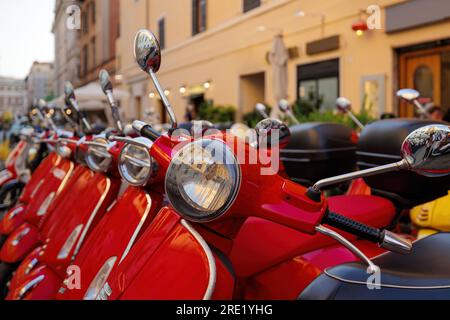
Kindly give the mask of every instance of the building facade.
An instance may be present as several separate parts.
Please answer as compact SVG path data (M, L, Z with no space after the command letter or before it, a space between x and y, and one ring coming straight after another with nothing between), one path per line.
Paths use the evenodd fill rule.
M64 82L69 81L76 84L79 80L78 77L78 73L80 66L80 51L77 44L78 36L78 30L68 28L67 23L68 15L67 11L68 7L75 4L80 4L76 1L70 0L55 0L55 18L52 29L55 39L55 50L54 73L54 94L58 97L64 94ZM76 14L73 11L72 14Z
M123 85L131 94L127 107L130 117L138 117L150 109L159 111L164 121L163 109L153 87L144 74L137 69L134 62L132 44L134 33L141 28L149 28L159 37L163 50L163 62L158 76L175 108L177 115L181 120L188 104L198 105L205 100L211 100L218 105L235 105L239 117L252 110L257 101L273 105L277 104L273 83L274 73L268 55L272 48L275 36L281 35L290 55L287 63L288 83L288 100L293 102L300 98L307 98L312 94L322 97L324 108L333 108L337 96L345 96L351 100L356 111L364 108L376 116L388 112L406 116L414 114L412 107L399 103L395 96L396 90L403 87L414 87L422 92L423 97L447 108L450 104L450 3L445 0L358 0L354 1L338 0L319 1L309 0L188 0L172 1L150 0L121 0L121 36L117 42L117 70L123 79Z
M101 69L105 69L114 75L116 66L116 39L118 38L120 30L119 21L119 0L86 0L80 1L81 7L81 30L78 31L77 45L80 50L80 57L79 80L76 85L80 87L94 81L98 81L98 74Z
M32 102L35 99L43 99L50 100L54 98L54 89L53 85L54 73L53 63L45 62L39 62L35 61L32 65L29 73L25 81L27 89L27 95L28 101Z
M25 113L27 109L28 104L27 99L27 92L25 82L24 80L16 79L12 78L0 77L0 113L3 114L7 112L11 113L14 116Z

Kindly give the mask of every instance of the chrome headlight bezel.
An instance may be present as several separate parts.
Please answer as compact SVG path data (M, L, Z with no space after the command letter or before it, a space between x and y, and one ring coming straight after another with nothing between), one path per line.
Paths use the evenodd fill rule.
M123 147L120 153L118 167L120 175L126 182L132 186L139 187L146 186L155 171L154 168L156 164L150 154L149 149L151 146L151 141L141 137L134 139L142 145L132 144L128 144ZM133 167L138 168L135 173L131 168Z
M241 186L241 168L232 150L222 140L208 139L200 139L186 145L176 153L172 160L166 173L165 186L166 194L170 203L177 212L185 219L193 222L204 223L210 222L216 220L225 214L235 202ZM215 165L219 165L222 175L225 171L229 181L216 182L216 185L211 186L216 188L209 190L216 193L206 200L210 205L220 203L214 208L209 209L205 207L206 203L201 204L196 202L188 193L189 191L184 186L182 180L189 177L185 174L192 173L196 174L183 163L183 158L188 152L192 154L195 149L202 152L203 157L206 150L216 150L205 155L209 157L209 163L204 162L197 164L198 170L204 170L199 177L204 180L197 181L197 186L202 185L206 188L207 184L204 182L210 182L214 180L207 177L209 168L213 167L214 172L217 173ZM218 194L224 190L225 183L229 183L225 195ZM197 192L195 182L190 185L195 187L190 191L192 196L192 191ZM220 177L216 174L214 178ZM218 161L220 159L226 161Z
M88 166L91 170L95 172L104 173L109 170L112 163L112 157L108 151L108 142L105 137L101 136L94 138L92 142L97 145L89 145L88 149L85 155L85 161ZM99 146L104 144L104 147Z

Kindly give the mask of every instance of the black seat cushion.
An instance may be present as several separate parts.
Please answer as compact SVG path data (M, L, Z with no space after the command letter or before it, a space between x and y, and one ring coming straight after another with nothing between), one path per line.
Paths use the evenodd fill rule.
M413 247L413 252L409 255L403 255L390 252L372 260L381 269L381 276L380 289L368 289L367 282L370 276L367 272L367 265L360 263L347 263L327 270L320 276L301 294L300 299L305 300L313 300L338 299L381 300L440 299L450 300L450 233L437 234L416 242Z

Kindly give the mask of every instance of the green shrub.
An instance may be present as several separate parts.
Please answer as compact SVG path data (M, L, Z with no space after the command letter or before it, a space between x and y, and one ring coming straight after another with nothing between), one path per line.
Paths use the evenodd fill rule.
M294 115L300 123L311 122L329 122L342 124L358 130L358 126L347 115L338 113L336 110L328 110L322 111L320 110L323 103L323 96L317 96L312 92L309 93L307 98L300 98L292 107ZM365 125L377 119L371 116L367 110L362 110L361 113L355 115L362 124ZM290 119L282 119L290 123Z
M236 108L232 106L215 106L211 101L207 101L202 104L199 108L198 117L199 119L209 121L213 123L222 123L233 122L235 119Z

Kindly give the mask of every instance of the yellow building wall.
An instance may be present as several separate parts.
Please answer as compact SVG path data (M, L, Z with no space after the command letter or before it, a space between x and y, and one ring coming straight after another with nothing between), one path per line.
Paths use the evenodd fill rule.
M340 57L340 94L353 101L354 109L358 110L362 102L360 87L361 76L384 75L386 80L386 111L394 111L396 103L395 94L397 78L395 48L450 37L450 22L443 22L389 35L383 30L370 31L358 38L350 27L360 16L360 10L364 10L370 5L376 4L382 7L403 1L393 0L329 0L325 1L307 0L302 1L286 0L266 0L261 7L244 14L242 12L242 0L209 0L207 30L199 35L191 37L191 0L149 0L150 4L150 29L157 33L157 23L159 18L166 17L166 48L163 52L163 58L159 78L163 87L171 90L170 99L174 106L178 117L183 118L187 101L179 91L179 87L197 85L209 80L212 81L212 87L206 91L206 99L213 99L216 104L240 106L240 76L261 72L265 72L265 102L274 105L271 67L266 61L266 53L271 49L273 36L282 30L287 47L299 47L299 57L289 61L289 99L292 103L296 100L297 84L297 66ZM139 73L135 67L130 47L135 33L142 25L140 7L132 6L133 0L122 0L122 26L127 23L127 31L122 33L118 46L124 77L132 77ZM334 51L310 56L306 55L306 43L333 35L341 35L341 49ZM295 17L295 12L300 9L307 14L303 17ZM325 25L321 25L321 14L325 14ZM148 91L154 90L148 81Z

